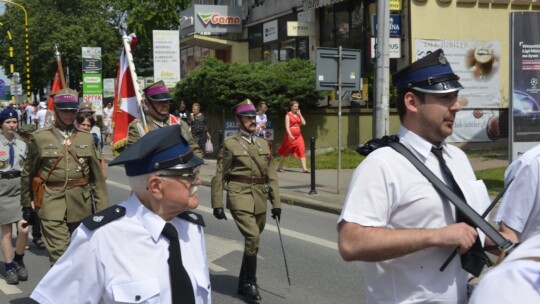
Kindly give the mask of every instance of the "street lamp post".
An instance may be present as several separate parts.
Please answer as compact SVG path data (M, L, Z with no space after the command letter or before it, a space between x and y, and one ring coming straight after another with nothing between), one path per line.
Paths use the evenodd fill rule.
M0 0L0 2L2 2L13 5L23 10L24 14L24 29L25 35L24 33L25 45L25 49L26 69L25 67L26 75L27 97L27 102L31 102L31 91L30 68L29 47L28 24L28 19L27 12L23 5L13 2L6 0Z

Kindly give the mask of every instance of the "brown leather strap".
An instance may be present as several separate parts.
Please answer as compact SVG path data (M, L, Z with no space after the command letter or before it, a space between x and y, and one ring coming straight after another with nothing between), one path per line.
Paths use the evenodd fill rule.
M61 188L65 186L66 184L66 188L70 188L79 186L83 186L88 184L88 179L86 178L80 178L78 179L69 179L68 178L67 183L64 181L50 181L46 182L47 187L52 188Z
M233 175L229 176L229 181L231 181L249 184L264 184L267 182L267 178L266 176L262 177L250 177L244 176Z

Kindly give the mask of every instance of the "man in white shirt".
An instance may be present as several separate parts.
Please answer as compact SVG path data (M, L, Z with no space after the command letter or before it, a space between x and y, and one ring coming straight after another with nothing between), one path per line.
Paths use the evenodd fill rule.
M203 228L204 222L202 216L191 211L199 205L198 187L201 183L198 173L203 160L195 155L181 134L179 125L172 125L148 133L120 154L110 165L124 165L133 194L127 200L84 219L73 235L69 248L43 278L30 297L41 303L211 303L211 291ZM182 274L181 279L176 276Z
M338 222L340 255L347 261L364 261L363 271L367 292L367 303L466 303L468 274L462 268L460 258L454 258L442 273L439 268L457 246L460 255L470 250L477 241L478 231L464 222L457 222L457 210L446 198L441 196L423 174L419 172L409 160L390 147L383 147L372 152L358 167L353 174L343 211ZM393 78L398 91L397 106L402 126L398 133L399 141L408 149L438 177L449 185L454 182L444 172L439 157L443 158L464 198L475 210L482 212L489 203L489 197L483 181L477 181L466 154L458 148L446 143L445 139L452 134L455 115L461 108L457 98L462 87L443 53L440 49L398 71Z
M37 128L40 129L44 128L45 126L47 111L47 107L46 103L42 101L42 102L39 103L38 110L34 119L35 123L37 124Z

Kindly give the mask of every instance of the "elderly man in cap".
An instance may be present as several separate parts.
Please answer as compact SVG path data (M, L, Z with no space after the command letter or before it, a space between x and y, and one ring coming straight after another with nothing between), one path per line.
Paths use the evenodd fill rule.
M341 256L347 261L364 261L363 270L367 292L367 303L466 303L468 273L463 270L460 258L454 258L443 272L438 269L458 246L460 255L479 245L478 230L462 221L462 216L450 202L436 190L423 174L418 171L410 161L390 147L383 147L370 153L354 172L341 216L338 222L339 234L338 244ZM476 210L482 212L490 202L484 183L477 180L465 153L457 147L447 144L444 140L452 134L455 117L461 106L458 102L458 92L462 87L443 53L440 49L394 73L393 79L398 91L397 106L401 124L398 134L399 141L435 174L461 195ZM483 254L480 246L478 254ZM454 180L458 187L454 187Z
M176 116L169 113L170 105L173 98L169 93L167 86L165 85L163 81L159 81L150 85L143 90L146 97L144 101L147 109L147 114L145 117L148 131L145 130L143 123L140 119L135 119L129 124L127 144L128 147L133 144L147 132L171 125L177 124L181 126L180 130L182 136L186 139L196 155L202 158L204 154L202 150L195 141L192 136L187 123Z
M25 160L21 180L22 193L21 202L24 212L28 213L35 209L38 214L42 224L42 231L51 264L55 263L68 247L72 233L79 224L82 218L106 208L108 204L108 197L106 185L100 166L91 134L78 131L74 126L78 108L78 93L70 89L62 89L54 95L54 113L56 117L55 125L33 132L28 147L28 156Z
M123 165L133 193L127 200L83 220L82 225L75 231L69 249L39 283L30 297L42 303L211 303L211 292L203 228L204 224L203 217L189 210L197 208L199 203L198 188L201 182L198 178L198 172L203 160L195 155L180 133L180 126L174 125L151 132L129 147L108 165Z
M275 166L272 161L269 147L265 140L255 135L256 125L256 109L248 98L234 107L233 110L240 128L238 133L226 139L217 159L216 173L211 182L212 204L214 216L218 219L228 219L223 209L223 190L227 190L227 205L238 228L245 239L244 253L239 278L238 293L245 296L251 300L260 300L256 277L257 255L259 248L260 236L265 226L266 220L267 202L269 198L273 206L271 212L274 219L280 220L281 208L278 180Z

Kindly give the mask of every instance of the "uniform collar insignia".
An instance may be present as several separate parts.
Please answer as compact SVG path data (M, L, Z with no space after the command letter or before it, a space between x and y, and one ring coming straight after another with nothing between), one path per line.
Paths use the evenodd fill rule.
M98 222L98 223L102 221L104 218L104 216L94 216L93 219L94 222Z
M199 220L198 219L197 215L193 213L190 213L189 216L191 218L195 221Z

